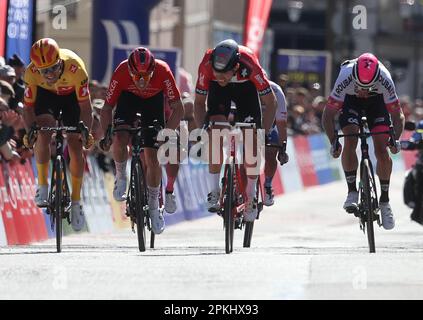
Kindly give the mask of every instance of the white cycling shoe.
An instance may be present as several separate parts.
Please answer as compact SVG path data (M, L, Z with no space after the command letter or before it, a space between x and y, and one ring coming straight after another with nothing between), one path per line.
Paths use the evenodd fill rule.
M264 205L269 207L274 205L274 198L273 189L270 187L265 187L265 193L263 203Z
M45 186L43 185L39 186L37 186L35 198L34 200L37 206L41 208L47 207L48 205L48 185Z
M164 218L162 214L159 209L149 209L149 212L152 230L154 233L154 234L158 235L160 234L164 231L165 227L165 223Z
M75 232L79 232L80 231L84 228L85 224L85 219L82 206L79 202L73 202L71 206L71 213L70 211L71 217L70 216L72 228Z
M395 222L390 204L388 203L390 202L380 202L379 204L382 220L382 225L385 230L390 230L394 228L395 226Z
M349 192L346 200L343 207L348 213L353 213L356 209L357 211L358 207L359 193L356 191L351 191L353 192Z
M113 196L116 201L121 202L125 201L126 199L127 180L126 176L125 178L116 178L114 185Z
M207 208L209 212L213 212L214 213L218 212L220 208L219 201L220 195L220 191L218 190L214 190L216 191L213 191L208 194L207 203Z
M247 201L243 217L246 222L254 222L257 218L258 215L257 200L255 199Z
M174 194L172 193L167 193L166 191L165 198L165 211L170 214L171 214L175 213L177 209L176 198Z

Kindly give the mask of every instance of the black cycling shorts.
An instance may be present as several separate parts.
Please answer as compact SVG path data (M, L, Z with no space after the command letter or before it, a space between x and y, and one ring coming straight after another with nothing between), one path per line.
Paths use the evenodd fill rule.
M255 85L250 81L239 83L230 83L224 87L220 86L216 81L211 81L209 89L207 101L208 111L208 116L219 115L229 116L232 101L234 102L237 108L236 115L236 121L243 122L256 123L258 128L262 128L262 116L260 99Z
M385 105L382 95L377 95L372 97L366 98L359 98L355 96L350 95L346 95L343 108L342 108L339 120L340 127L343 128L349 125L359 125L359 121L362 116L366 116L370 131L371 130L378 126L391 126L391 120L390 115Z
M138 112L141 116L141 127L153 126L155 119L163 128L165 127L164 106L164 96L162 92L150 98L145 99L123 90L118 100L113 122L115 127L123 125L134 126L134 122L136 119L136 115ZM157 148L156 138L157 134L156 130L152 129L145 132L143 146L149 148Z
M47 114L51 115L57 120L59 116L60 110L62 110L62 122L64 126L77 126L80 121L80 108L78 100L75 92L69 95L58 95L41 87L37 87L37 95L35 103L35 115L38 116Z

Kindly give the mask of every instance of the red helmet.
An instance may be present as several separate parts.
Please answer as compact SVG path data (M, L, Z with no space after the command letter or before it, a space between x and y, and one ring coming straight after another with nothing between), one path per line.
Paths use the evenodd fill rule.
M365 53L360 55L354 65L353 70L353 77L356 83L359 87L367 89L372 87L378 81L380 73L379 62L377 58L373 54L369 53Z
M129 71L132 76L137 76L150 74L154 71L155 67L155 60L154 56L149 49L143 47L139 47L132 51L128 59L128 65Z

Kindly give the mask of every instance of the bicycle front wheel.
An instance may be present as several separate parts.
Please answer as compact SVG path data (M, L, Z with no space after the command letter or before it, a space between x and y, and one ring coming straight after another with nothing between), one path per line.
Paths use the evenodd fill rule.
M146 214L145 209L147 204L146 187L144 173L140 162L138 160L135 164L134 170L132 178L134 181L134 190L133 197L135 197L134 201L132 202L135 206L137 231L139 250L140 252L144 252L146 249L145 223Z
M226 188L224 198L224 216L225 238L225 249L227 254L230 254L233 250L234 226L233 203L234 178L234 166L233 162L227 165L225 181L226 181Z
M55 220L56 238L56 244L57 252L60 253L62 249L62 237L63 233L62 229L63 205L63 182L62 178L64 171L62 157L58 156L55 162L55 177L54 181L55 185L55 190L54 213Z
M370 253L375 253L376 251L375 244L374 227L373 223L375 219L374 220L375 209L374 200L374 196L376 189L375 182L372 174L371 173L370 163L367 159L363 161L361 173L362 191L362 202L364 206L364 210L366 217L365 221L368 241L369 249Z

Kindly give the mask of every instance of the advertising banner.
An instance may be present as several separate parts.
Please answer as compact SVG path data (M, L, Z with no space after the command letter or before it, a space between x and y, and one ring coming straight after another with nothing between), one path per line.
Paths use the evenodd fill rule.
M0 56L4 57L5 53L6 28L7 10L7 4L8 0L0 0Z
M19 55L22 59L28 63L30 60L30 50L33 43L33 20L35 5L35 0L9 0L9 4L7 12L6 48L6 57L10 57L15 53Z
M288 163L278 169L279 174L283 183L285 193L286 192L292 192L302 190L303 186L302 180L299 167L297 161L294 143L294 139L292 137L288 137L287 146L287 152L290 158Z
M294 141L297 163L299 167L301 177L302 177L303 186L306 187L315 186L319 184L314 165L309 143L307 137L303 136L294 137Z
M331 56L329 52L323 51L309 51L303 50L299 51L295 50L280 49L277 56L276 71L276 78L281 74L287 74L289 79L288 81L298 83L302 86L309 87L315 83L319 83L322 87L322 95L329 96L331 88Z
M151 8L160 1L156 0L145 0L141 1L125 0L120 0L117 6L115 0L93 0L92 35L92 51L91 55L92 67L91 71L92 79L95 79L104 84L108 84L114 70L113 65L114 51L116 46L127 45L149 44L149 13Z
M245 32L244 39L244 45L248 47L253 50L257 57L261 56L260 55L260 49L262 48L263 40L267 25L272 4L273 0L248 0L246 8Z
M13 215L13 211L10 203L8 190L6 186L6 181L4 178L4 165L0 164L0 210L5 231L8 245L14 245L18 244L18 237L14 219Z
M319 184L324 184L329 183L335 181L339 177L334 175L334 171L331 165L331 156L328 151L328 147L326 143L326 139L324 135L319 134L313 135L308 138L311 150L311 156L313 160L314 167L316 172Z

